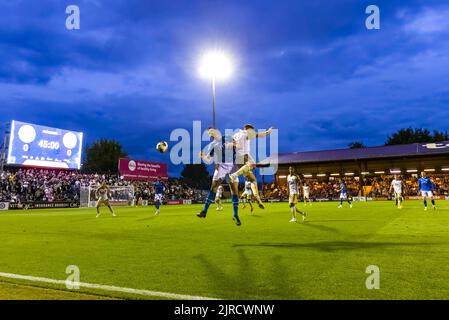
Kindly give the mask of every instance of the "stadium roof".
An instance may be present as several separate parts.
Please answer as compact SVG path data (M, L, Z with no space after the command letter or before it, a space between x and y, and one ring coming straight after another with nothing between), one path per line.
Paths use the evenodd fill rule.
M449 141L437 143L415 143L411 144L387 146L360 148L361 149L343 149L316 151L286 153L278 155L278 164L303 163L326 162L336 161L361 160L401 157L420 156L442 154L449 154Z

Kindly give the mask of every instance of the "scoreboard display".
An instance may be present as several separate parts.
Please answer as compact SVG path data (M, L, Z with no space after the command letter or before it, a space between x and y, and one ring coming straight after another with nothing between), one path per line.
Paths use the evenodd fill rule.
M82 148L83 133L38 125L16 121L12 121L11 126L7 163L13 165L18 165L38 167L58 168L69 169L80 169Z

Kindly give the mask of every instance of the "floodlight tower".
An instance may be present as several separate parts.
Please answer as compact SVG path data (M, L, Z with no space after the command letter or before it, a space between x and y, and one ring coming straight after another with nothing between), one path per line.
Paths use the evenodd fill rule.
M199 68L199 75L203 78L207 79L211 81L212 89L212 127L216 128L216 84L217 80L223 80L227 79L232 75L233 71L231 60L227 54L221 51L215 50L207 52L203 56Z

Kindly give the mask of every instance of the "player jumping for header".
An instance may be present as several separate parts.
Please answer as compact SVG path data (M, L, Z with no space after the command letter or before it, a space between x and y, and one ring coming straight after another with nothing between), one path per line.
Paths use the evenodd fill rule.
M342 208L343 201L346 200L349 204L351 209L352 207L352 202L349 200L347 192L347 188L345 182L342 180L340 180L340 187L339 191L340 195L340 204L338 208Z
M233 137L233 142L235 146L236 150L236 161L240 168L235 172L230 175L230 179L232 183L236 179L241 175L245 175L247 179L251 182L251 188L254 196L260 208L263 209L265 208L259 195L256 177L253 173L252 170L256 168L256 162L250 154L250 140L256 138L262 138L268 136L272 132L273 128L271 128L264 132L256 132L254 126L246 124L243 129L236 132Z
M97 213L96 217L98 218L100 215L100 207L103 205L107 206L114 217L116 216L114 211L111 205L109 200L112 196L112 193L110 189L107 185L106 183L102 183L96 191L95 195L98 200L96 206Z
M160 213L160 206L161 206L163 202L163 198L165 189L165 185L159 177L156 182L154 184L154 194L155 192L154 199L154 203L156 210L154 215L159 215Z
M432 206L435 211L436 207L433 192L434 187L430 177L427 177L425 171L421 172L421 178L419 178L418 183L418 194L420 190L421 191L421 195L423 199L424 205L424 210L427 210L427 198L431 199Z
M207 133L214 139L206 148L206 152L200 152L199 156L204 162L209 163L215 162L215 169L210 190L206 198L203 210L197 215L200 218L206 218L207 213L210 206L214 201L219 186L227 179L229 180L233 210L233 219L237 226L241 225L238 213L239 204L238 187L238 178L230 182L229 175L233 170L235 163L235 149L232 140L222 136L219 130L212 128L208 128Z
M390 194L394 189L394 194L396 205L400 210L402 207L402 203L403 199L402 194L402 182L396 174L394 177L394 178L391 183L390 188Z
M287 177L287 187L289 198L289 203L290 209L292 216L292 220L291 218L290 222L295 222L297 221L296 217L296 213L298 213L302 215L302 221L304 221L306 216L306 213L299 210L296 207L297 201L298 203L299 188L301 181L299 177L295 172L295 170L293 167L289 167L289 174Z

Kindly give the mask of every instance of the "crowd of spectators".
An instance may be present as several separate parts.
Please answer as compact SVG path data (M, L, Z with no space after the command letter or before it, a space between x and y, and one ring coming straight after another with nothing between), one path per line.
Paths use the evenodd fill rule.
M153 182L148 182L128 181L117 175L104 175L83 173L78 171L55 170L41 169L18 169L14 170L6 170L0 173L0 202L7 201L15 203L38 202L56 202L60 201L73 202L79 202L81 187L86 186L96 186L103 182L107 183L110 186L134 186L135 194L142 199L147 200L153 199L154 195ZM200 200L203 196L201 191L190 188L177 179L170 179L164 183L166 184L165 196L167 200L183 199L190 200Z
M15 169L13 170L6 170L0 173L0 202L7 201L15 203L38 202L79 202L81 187L86 186L95 186L103 182L111 186L134 186L135 200L152 200L154 196L153 182L128 181L117 175L104 175L84 173L79 171L74 171L39 169ZM367 177L362 181L356 177L345 177L345 181L349 195L353 196L364 195L374 197L387 198L391 196L390 187L393 176L389 175L383 175L374 177ZM309 186L311 199L338 199L340 180L332 177L327 179L304 179L304 183ZM170 179L166 181L165 200L189 200L200 202L204 200L205 192L191 188L178 179ZM278 184L274 183L264 185L262 195L265 200L284 200L288 199L286 183ZM440 195L449 195L449 175L433 175L432 180L435 185L435 194ZM418 196L418 176L413 176L402 177L403 185L403 195L408 196ZM368 185L368 189L362 187ZM370 191L367 195L365 191Z
M354 177L345 177L344 180L346 184L349 196L365 196L387 198L391 197L390 186L393 179L393 175L383 175L375 177L367 177L362 180ZM339 197L339 191L340 183L339 179L331 179L304 179L303 182L309 186L311 199L334 199ZM285 200L288 198L286 182L281 184L273 182L264 186L263 195L266 200L272 200L276 199ZM444 175L440 174L431 176L433 182L435 187L435 194L440 195L449 195L449 175ZM403 196L418 196L418 176L413 176L401 177L403 184Z

